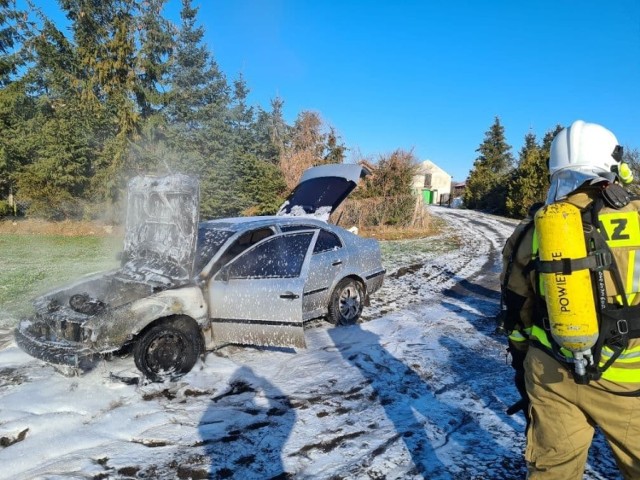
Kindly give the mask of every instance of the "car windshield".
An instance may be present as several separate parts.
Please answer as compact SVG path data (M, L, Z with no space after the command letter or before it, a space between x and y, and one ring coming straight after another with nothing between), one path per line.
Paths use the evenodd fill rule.
M194 272L196 273L200 272L217 252L227 239L233 235L233 231L201 226L198 231L197 247Z

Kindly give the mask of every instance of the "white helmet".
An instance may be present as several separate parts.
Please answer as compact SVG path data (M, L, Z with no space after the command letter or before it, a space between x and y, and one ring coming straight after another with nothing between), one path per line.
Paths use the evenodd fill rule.
M613 133L600 125L577 120L568 127L558 133L551 144L549 170L551 175L562 169L567 168L584 172L605 173L611 172L613 166L619 163L612 155L618 145L618 141Z
M551 178L547 200L548 204L565 197L574 190L587 183L592 184L611 181L616 177L617 167L621 159L621 150L614 134L600 125L579 120L559 132L553 140L551 145L549 167Z

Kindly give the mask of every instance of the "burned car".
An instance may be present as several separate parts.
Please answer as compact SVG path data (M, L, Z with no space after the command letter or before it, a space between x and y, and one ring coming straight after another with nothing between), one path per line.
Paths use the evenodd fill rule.
M35 299L35 317L21 321L15 333L17 344L31 355L54 364L66 365L80 371L89 370L100 358L113 353L132 352L136 366L152 382L176 378L190 371L201 353L229 344L305 348L304 328L308 320L323 317L336 326L357 322L370 295L382 286L384 275L378 241L360 237L338 226L328 223L329 215L355 187L363 172L359 165L342 164L320 166L307 170L277 215L198 221L199 187L194 178L178 174L161 177L136 177L130 181L121 268L87 277L73 284L50 292Z

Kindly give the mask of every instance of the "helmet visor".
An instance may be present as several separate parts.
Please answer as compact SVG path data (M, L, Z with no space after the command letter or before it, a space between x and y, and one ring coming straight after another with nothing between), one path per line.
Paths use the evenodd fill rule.
M592 166L578 169L563 169L556 172L551 176L550 186L546 201L546 205L567 197L571 193L580 187L587 185L594 185L604 182L612 182L613 178L609 178L610 174L599 169L594 169Z

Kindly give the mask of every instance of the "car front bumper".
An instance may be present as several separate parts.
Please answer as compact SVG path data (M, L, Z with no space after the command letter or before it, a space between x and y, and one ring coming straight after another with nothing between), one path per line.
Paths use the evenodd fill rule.
M86 371L92 369L101 357L101 355L91 350L81 343L74 342L63 339L55 339L49 338L48 331L48 326L40 322L34 323L28 321L24 321L15 329L14 334L16 342L21 349L30 355L36 358L53 364L73 367L81 371Z

